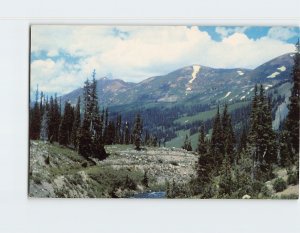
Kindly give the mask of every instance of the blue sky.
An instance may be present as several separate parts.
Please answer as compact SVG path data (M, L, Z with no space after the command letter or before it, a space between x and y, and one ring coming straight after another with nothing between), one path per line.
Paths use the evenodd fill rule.
M42 91L50 93L64 94L82 86L85 79L91 75L92 71L96 68L96 78L107 76L107 75L127 81L138 82L152 76L164 74L185 66L196 64L221 68L231 68L236 67L253 68L277 56L294 51L294 46L299 36L299 27L291 27L216 26L108 26L42 25L34 25L31 29L31 88L33 92L37 84Z

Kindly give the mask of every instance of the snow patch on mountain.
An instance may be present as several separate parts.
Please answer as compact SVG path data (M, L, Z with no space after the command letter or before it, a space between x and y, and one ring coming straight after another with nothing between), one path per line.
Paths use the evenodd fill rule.
M188 91L188 92L192 90L192 85L194 81L197 77L198 72L199 73L201 66L197 65L193 65L193 68L192 77L189 81L185 90ZM186 94L187 96L187 93Z
M266 84L265 90L267 90L273 86L269 84L267 86Z
M199 65L194 65L192 66L193 70L193 71L191 75L192 77L189 81L187 85L186 91L191 91L192 89L192 84L195 79L196 79L197 75L200 70L201 66Z
M199 65L193 65L192 79L188 82L191 84L192 84L194 80L195 80L197 75L200 70L201 66Z
M230 91L222 98L226 98L232 93Z
M245 99L245 96L243 96L239 99L241 100Z
M279 72L275 71L277 72L275 72L270 75L266 77L268 78L274 78L281 73Z
M282 72L286 70L286 67L284 66L282 66L278 68L277 69Z
M244 72L239 70L237 72L240 76L244 75Z

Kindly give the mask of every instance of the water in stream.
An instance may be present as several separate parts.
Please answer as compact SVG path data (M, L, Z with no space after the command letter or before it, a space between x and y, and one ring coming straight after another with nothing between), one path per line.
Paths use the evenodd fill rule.
M158 192L150 192L140 193L133 196L133 198L146 198L155 199L166 198L166 192L162 191Z

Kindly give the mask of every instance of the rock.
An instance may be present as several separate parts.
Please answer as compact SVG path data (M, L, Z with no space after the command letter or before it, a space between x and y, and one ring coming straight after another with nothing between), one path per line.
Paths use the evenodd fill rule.
M243 196L242 199L251 199L251 196L246 194L246 195Z

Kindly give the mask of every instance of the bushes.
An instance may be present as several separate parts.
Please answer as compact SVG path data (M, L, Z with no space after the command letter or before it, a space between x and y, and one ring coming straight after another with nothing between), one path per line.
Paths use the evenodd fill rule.
M288 176L287 183L290 185L297 185L299 182L299 174L295 172L290 172L289 174L288 172Z
M285 188L286 190L287 185L286 181L281 178L278 178L274 181L273 186L273 187L276 192L280 192L284 190Z
M137 185L142 183L143 175L142 171L131 171L131 172L124 168L118 169L114 169L111 167L103 167L100 169L97 167L92 167L85 171L94 182L94 187L98 196L105 196L107 193L111 197L116 197L116 192L119 190L137 190Z

